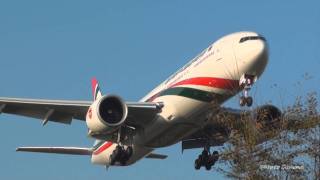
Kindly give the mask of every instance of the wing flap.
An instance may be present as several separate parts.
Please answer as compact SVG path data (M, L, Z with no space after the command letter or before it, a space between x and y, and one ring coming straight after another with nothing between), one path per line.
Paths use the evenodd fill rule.
M91 155L93 151L93 149L89 148L71 147L19 147L15 150L17 151L28 152L45 153L63 154L76 155Z

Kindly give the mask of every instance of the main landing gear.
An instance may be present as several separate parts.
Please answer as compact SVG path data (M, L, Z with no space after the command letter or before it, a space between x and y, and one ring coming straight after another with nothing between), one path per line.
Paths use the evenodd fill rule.
M199 170L203 165L206 169L207 170L211 170L212 166L215 164L219 157L219 155L217 151L214 151L211 155L209 148L205 148L195 161L194 166L196 170Z
M127 162L131 157L133 153L133 149L131 145L127 146L122 145L122 140L126 138L125 137L126 133L123 132L123 127L120 127L118 131L117 138L117 144L118 144L110 156L110 165L115 165L116 162L119 162L122 166L126 165ZM132 139L130 139L130 142L132 142Z
M239 104L241 105L239 106L243 106L248 105L246 106L251 107L253 103L253 99L250 95L249 97L249 91L250 91L253 84L256 79L256 77L252 75L250 75L244 74L240 79L239 84L243 89L243 94L240 98Z
M114 150L110 156L110 165L114 165L117 161L118 162L123 166L126 165L127 161L129 160L133 153L133 148L130 146L129 146L125 148L124 146L118 145Z

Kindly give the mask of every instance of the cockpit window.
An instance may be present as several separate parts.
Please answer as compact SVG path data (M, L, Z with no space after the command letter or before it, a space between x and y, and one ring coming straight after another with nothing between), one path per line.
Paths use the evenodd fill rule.
M239 42L240 43L242 43L249 40L259 40L266 41L266 39L262 36L248 36L241 38Z

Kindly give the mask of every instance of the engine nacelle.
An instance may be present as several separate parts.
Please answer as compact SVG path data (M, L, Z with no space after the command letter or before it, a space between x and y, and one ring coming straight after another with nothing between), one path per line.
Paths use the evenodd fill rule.
M279 128L280 126L280 118L282 114L280 110L276 107L272 105L264 105L262 106L257 108L254 113L256 122L259 129L263 131L264 129L269 130L271 129L269 128Z
M281 118L282 114L280 110L276 107L271 105L264 105L254 110L254 116L256 124L255 124L257 132L256 137L257 144L258 143L262 143L266 141L271 139L277 135L278 135L281 125Z
M100 98L93 103L90 107L87 113L86 120L86 122L91 134L107 134L112 132L116 130L123 124L127 117L128 111L126 104L123 101L120 97L113 95L108 95Z

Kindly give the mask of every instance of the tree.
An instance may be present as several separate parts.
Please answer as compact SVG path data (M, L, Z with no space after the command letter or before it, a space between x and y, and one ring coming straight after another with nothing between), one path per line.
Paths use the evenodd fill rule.
M231 127L232 131L230 139L223 148L218 163L223 164L223 168L219 167L214 168L219 172L223 173L226 177L236 179L320 179L320 117L318 111L318 103L316 97L316 93L309 93L304 104L302 97L298 97L293 105L284 109L281 117L276 121L277 125L272 124L264 125L258 122L254 116L248 116L245 112L238 121L232 117L221 116L220 121L224 123L226 127Z

